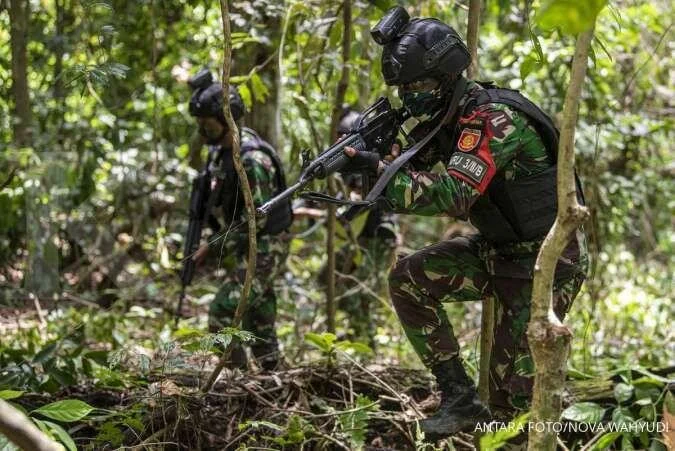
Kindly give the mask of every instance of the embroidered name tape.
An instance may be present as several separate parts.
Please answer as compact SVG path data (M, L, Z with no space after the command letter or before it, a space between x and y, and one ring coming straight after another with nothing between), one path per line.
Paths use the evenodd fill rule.
M481 183L485 177L488 171L488 167L487 163L476 157L470 154L460 153L454 153L451 158L448 165L448 169L451 169L467 177L477 184Z

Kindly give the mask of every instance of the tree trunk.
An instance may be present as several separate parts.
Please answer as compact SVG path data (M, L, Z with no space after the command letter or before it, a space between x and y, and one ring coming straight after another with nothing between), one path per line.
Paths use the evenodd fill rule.
M469 8L467 32L467 44L471 57L471 64L467 70L468 79L475 79L478 75L479 68L477 51L481 6L482 0L470 0Z
M31 137L31 114L27 72L28 65L27 60L29 0L10 0L10 28L12 63L12 93L14 101L13 123L14 143L16 147L25 147L30 145Z
M348 65L351 46L351 0L344 0L342 9L343 15L342 65L341 70L341 76L338 82L334 104L331 118L330 135L330 143L334 142L338 139L337 132L345 96L348 87L349 79L349 69ZM335 243L336 209L335 205L329 203L328 210L327 236L327 328L329 332L335 333ZM329 191L332 196L336 193L335 183L333 177L329 175L328 179Z
M588 216L587 209L578 203L574 173L574 137L580 95L586 73L589 50L593 35L593 28L578 35L572 66L570 84L565 98L557 164L557 187L558 207L556 219L542 245L535 264L531 313L527 334L536 370L532 407L532 422L551 422L559 420L566 372L566 364L570 346L571 332L555 315L552 304L552 294L554 274L558 259L568 242L571 235ZM539 433L536 428L532 428L529 433L528 451L556 450L556 433L545 428Z
M280 153L280 126L278 113L279 105L279 68L274 60L275 50L280 38L281 21L279 17L264 16L264 22L267 30L274 30L271 37L273 44L269 45L260 45L255 47L255 53L252 58L256 66L260 67L258 73L269 92L265 102L253 102L251 109L245 116L245 123L256 131ZM246 69L251 70L251 66Z
M240 297L232 323L232 327L239 328L242 324L243 316L248 306L248 298L255 273L257 252L255 207L247 177L241 161L240 152L239 131L230 111L229 100L229 81L232 49L228 0L220 0L224 41L224 57L222 75L222 79L224 103L224 114L232 142L231 148L235 169L239 178L239 184L242 189L245 205L248 230L248 258L245 278ZM232 350L233 339L226 347L217 365L202 388L202 392L207 393L213 386L228 360Z
M478 392L481 400L485 403L489 403L489 377L490 361L493 342L494 318L494 297L489 297L483 300L481 319L481 330ZM478 74L478 56L477 51L479 28L481 5L481 0L470 0L467 30L467 44L471 57L472 61L466 73L470 79L476 78Z
M40 451L59 451L63 449L62 446L51 440L34 425L32 421L6 401L0 399L0 432L4 435L12 442L23 450Z

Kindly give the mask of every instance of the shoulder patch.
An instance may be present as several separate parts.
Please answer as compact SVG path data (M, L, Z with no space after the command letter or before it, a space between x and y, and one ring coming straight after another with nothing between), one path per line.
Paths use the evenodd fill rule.
M478 144L480 140L482 134L481 130L477 129L468 128L464 128L462 131L457 144L459 150L464 152L468 152L474 149Z

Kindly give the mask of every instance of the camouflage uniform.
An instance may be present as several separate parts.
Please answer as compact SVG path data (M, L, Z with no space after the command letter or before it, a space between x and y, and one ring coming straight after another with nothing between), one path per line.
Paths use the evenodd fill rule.
M277 356L277 339L274 325L276 316L277 301L273 288L275 279L283 273L285 261L288 253L288 242L280 235L257 235L257 256L256 271L250 293L248 309L243 318L243 329L251 332L259 338L251 347L255 356L268 361L275 361ZM226 281L221 287L210 306L209 313L209 327L213 332L231 324L240 297L241 289L245 277L248 246L247 230L245 226L234 231L223 243L224 249L218 249L219 254L234 257L226 259L225 264L227 271ZM275 174L276 169L272 160L266 153L258 150L251 150L242 154L242 162L246 172L252 193L254 203L257 207L272 197L277 190ZM257 223L258 231L264 227L267 217L260 217ZM242 212L239 217L226 223L238 223L246 218Z
M525 334L529 315L533 270L540 241L522 242L496 246L479 235L455 238L435 244L398 260L389 278L391 298L408 338L424 364L429 367L457 356L460 349L441 303L483 300L488 296L495 296L497 307L490 377L492 407L522 407L531 391L533 368ZM482 198L491 182L499 177L510 180L535 174L551 167L553 163L537 133L524 115L503 104L487 104L478 107L459 119L452 149L445 148L436 140L408 167L399 171L390 182L385 195L396 212L424 215L447 215L467 219L472 209ZM568 310L585 277L587 254L583 232L578 229L558 262L553 296L556 313L562 318ZM478 166L467 169L467 163L456 163L464 155L469 155ZM466 92L482 88L471 82ZM444 167L439 172L431 169L441 161Z

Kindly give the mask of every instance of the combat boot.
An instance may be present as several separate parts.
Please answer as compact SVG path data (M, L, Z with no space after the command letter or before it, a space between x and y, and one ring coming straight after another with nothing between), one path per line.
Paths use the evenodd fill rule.
M449 436L461 431L473 431L477 424L491 421L491 415L487 407L481 403L472 380L467 374L459 358L455 358L438 364L431 369L436 379L438 388L441 393L441 403L437 412L428 418L420 421L420 426L427 440L434 440Z
M251 345L251 350L259 365L265 370L271 371L279 369L279 363L280 353L278 349L278 343L275 335L267 340L263 341L258 341Z
M232 343L232 350L229 359L228 368L237 368L243 370L247 370L247 360L246 353L243 347L240 343Z

